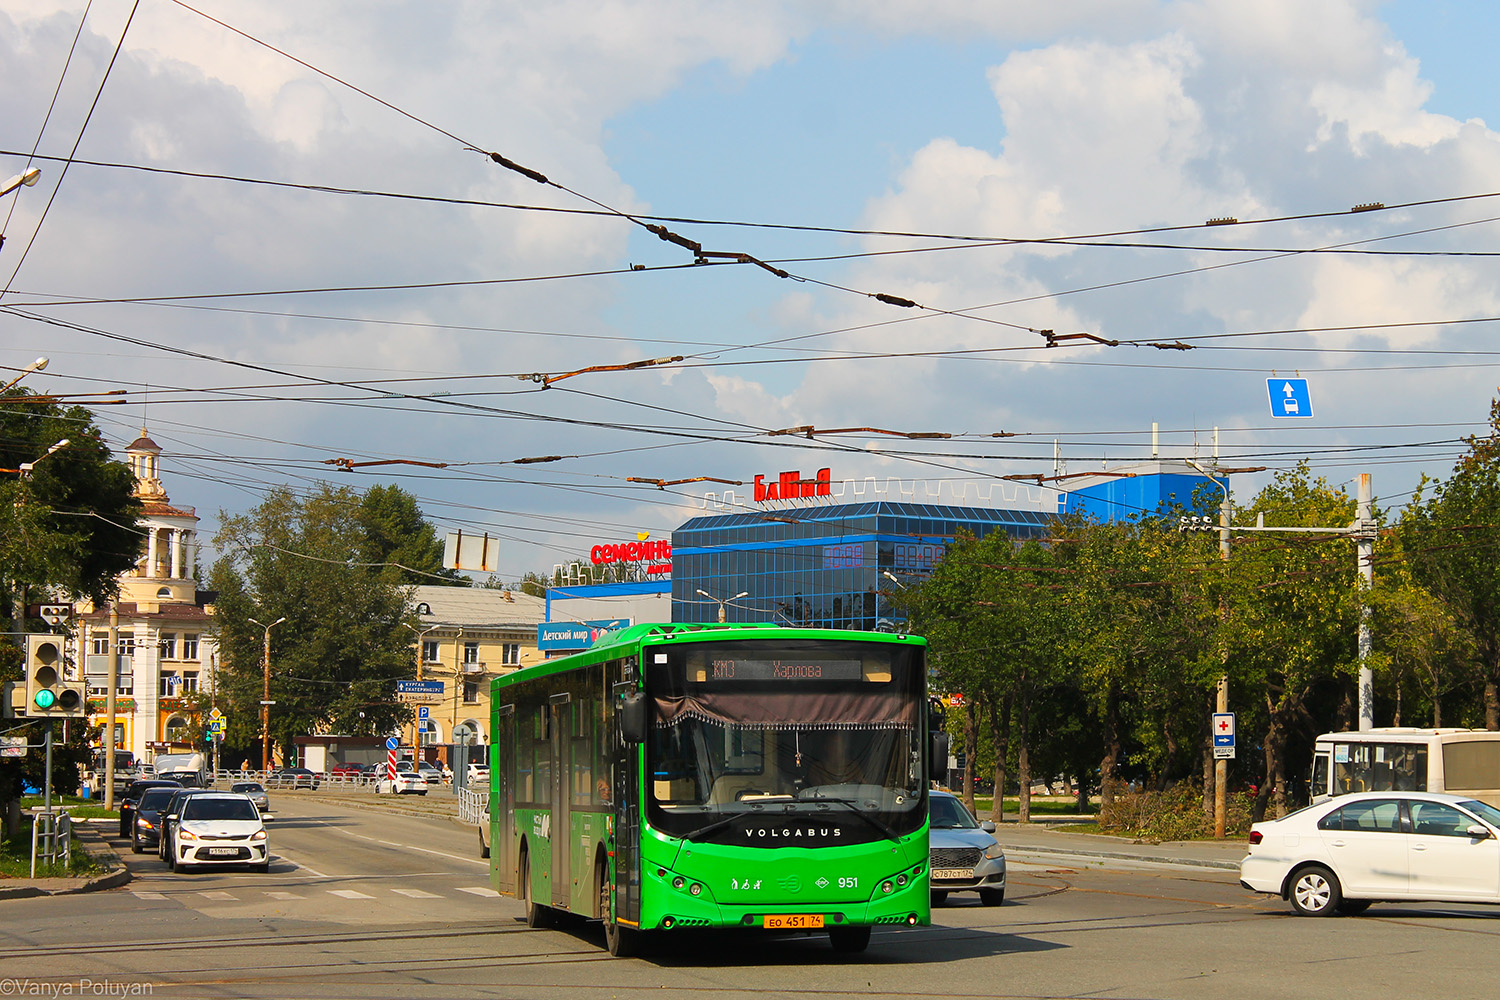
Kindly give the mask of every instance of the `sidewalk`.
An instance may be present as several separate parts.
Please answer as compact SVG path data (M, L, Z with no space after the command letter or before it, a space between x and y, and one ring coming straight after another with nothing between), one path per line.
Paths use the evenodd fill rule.
M0 879L0 900L78 893L113 888L126 884L131 878L131 874L107 840L104 832L118 822L113 818L97 820L77 820L72 828L79 845L106 871L95 876L83 877Z

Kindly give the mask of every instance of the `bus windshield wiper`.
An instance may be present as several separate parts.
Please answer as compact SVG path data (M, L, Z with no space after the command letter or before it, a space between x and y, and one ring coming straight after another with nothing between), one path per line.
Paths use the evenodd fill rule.
M879 830L886 838L899 843L899 835L888 825L861 810L857 800L845 798L821 796L803 801L814 803L836 803L846 806L853 815Z
M732 814L707 824L682 836L681 839L695 841L699 838L740 821L751 815L762 813L765 808L760 804L755 804L749 810Z

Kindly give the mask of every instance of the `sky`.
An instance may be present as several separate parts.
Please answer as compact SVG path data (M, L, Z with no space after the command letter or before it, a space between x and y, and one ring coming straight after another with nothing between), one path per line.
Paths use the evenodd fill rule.
M1093 472L1159 456L1264 470L1231 477L1240 503L1300 460L1337 487L1370 472L1379 506L1397 515L1424 476L1446 477L1468 434L1483 433L1496 390L1500 192L1500 74L1486 49L1500 26L1496 5L1454 0L1200 0L707 2L611 0L510 3L0 0L0 179L38 165L42 180L0 200L0 377L14 378L39 354L51 361L22 384L85 403L124 398L95 412L117 451L148 427L174 503L196 506L206 532L280 486L401 484L440 530L499 536L502 580L585 556L591 545L660 537L728 490L746 507L753 478L789 470L989 488L1001 476ZM1272 418L1267 379L1306 377L1313 416Z

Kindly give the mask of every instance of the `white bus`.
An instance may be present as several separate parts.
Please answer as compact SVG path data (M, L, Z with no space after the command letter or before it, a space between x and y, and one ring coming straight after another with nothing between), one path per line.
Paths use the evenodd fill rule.
M1414 791L1449 792L1470 796L1500 808L1500 731L1464 729L1424 729L1400 727L1318 735L1316 740L1310 790L1314 804L1341 794L1369 791Z

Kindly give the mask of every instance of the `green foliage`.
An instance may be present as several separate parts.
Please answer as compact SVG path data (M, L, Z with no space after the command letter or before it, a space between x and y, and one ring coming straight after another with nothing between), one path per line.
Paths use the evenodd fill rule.
M24 463L36 463L31 475L23 479L13 474L0 477L0 561L10 582L23 588L50 588L52 592L102 601L117 591L117 575L133 566L141 541L134 525L141 506L133 495L134 479L127 464L114 460L88 409L30 401L38 398L23 388L14 388L0 396L0 468L17 469ZM49 449L64 438L69 446L43 459ZM11 588L4 588L4 601L11 601Z
M454 570L445 568L442 562L444 545L433 526L426 521L413 496L396 485L375 485L358 500L358 520L361 527L361 535L356 549L358 562L389 564L381 568L382 575L397 583L460 586L470 586L470 580Z
M304 498L280 489L245 516L223 516L218 546L227 553L212 570L211 583L218 592L215 619L221 654L220 696L230 720L226 741L230 746L257 746L264 673L264 626L285 618L271 629L271 730L274 741L289 749L294 737L322 731L375 736L409 720L411 710L395 700L395 681L414 677L413 634L406 626L407 594L385 570L358 565L368 536L360 498L348 490L323 486Z
M1117 796L1113 802L1102 807L1097 816L1100 831L1130 836L1152 843L1212 839L1214 835L1213 820L1205 815L1199 790L1187 784L1178 784L1163 792L1133 791ZM1236 838L1248 835L1252 814L1252 800L1247 794L1231 795L1226 802L1226 836Z

